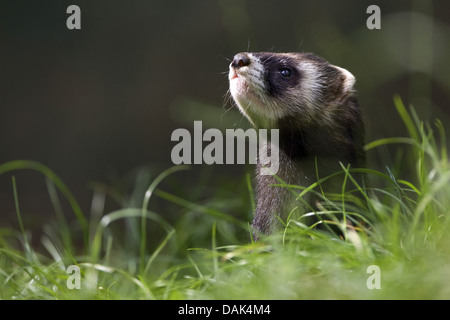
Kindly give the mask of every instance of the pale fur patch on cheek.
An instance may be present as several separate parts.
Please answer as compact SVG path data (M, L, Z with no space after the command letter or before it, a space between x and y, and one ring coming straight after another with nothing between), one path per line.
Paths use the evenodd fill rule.
M259 95L263 95L265 91L265 85L263 75L264 77L264 65L262 65L258 58L257 58L253 55L250 52L248 55L250 59L251 63L249 67L248 66L247 76L249 80L249 84L253 87L255 88Z
M315 65L311 63L306 61L302 61L299 66L302 74L301 85L302 100L306 103L308 108L313 109L316 107L317 96L317 92L320 92L321 88L320 82L318 80L318 75L319 71Z

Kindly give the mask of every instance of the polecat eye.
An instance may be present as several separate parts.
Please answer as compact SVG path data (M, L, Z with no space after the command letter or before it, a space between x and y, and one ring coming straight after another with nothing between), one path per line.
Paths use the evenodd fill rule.
M283 77L290 77L292 75L292 71L290 69L286 68L282 68L281 70L280 68L280 72Z

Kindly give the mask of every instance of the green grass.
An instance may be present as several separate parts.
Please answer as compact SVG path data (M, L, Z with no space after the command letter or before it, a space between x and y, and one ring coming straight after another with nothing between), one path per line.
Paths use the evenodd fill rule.
M408 137L388 138L371 142L366 147L369 158L390 144L401 147L404 155L398 163L388 164L381 170L343 168L341 174L344 182L342 194L325 196L320 211L310 213L321 217L320 224L334 229L310 227L304 224L305 217L292 218L285 222L285 229L256 243L250 240L248 223L253 202L250 177L246 176L237 186L236 181L225 181L219 190L211 190L207 187L179 185L178 192L168 191L159 184L171 178L173 182L185 167L173 167L146 181L138 183L129 201L122 201L122 209L104 213L102 204L107 197L120 198L115 190L95 188L93 208L100 208L88 217L81 209L71 191L50 169L39 163L28 161L13 161L0 165L0 172L4 178L18 170L30 169L42 173L47 181L49 195L55 209L55 221L45 224L40 247L33 246L20 207L20 187L13 177L11 181L19 230L0 228L0 298L5 299L419 299L450 299L450 284L448 273L450 266L450 175L443 124L437 121L433 127L420 121L412 109L407 111L399 97L395 97L395 105L408 131ZM81 273L81 289L68 289L67 282L71 274L65 273L69 265L79 266ZM367 268L374 265L379 266L381 289L369 289L367 284L370 275ZM308 192L317 192L318 183L308 188L285 186L300 196ZM366 186L358 185L352 175L363 172L369 180ZM73 212L62 212L61 196ZM401 169L410 168L409 175L404 179Z

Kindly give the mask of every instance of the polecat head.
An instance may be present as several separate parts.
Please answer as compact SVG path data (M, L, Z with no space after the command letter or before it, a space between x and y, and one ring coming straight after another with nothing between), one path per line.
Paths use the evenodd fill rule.
M310 124L318 125L332 125L334 113L339 112L339 107L350 97L354 95L353 87L355 80L354 76L346 70L330 64L325 60L310 53L271 53L267 52L253 53L246 52L235 55L229 67L229 81L231 94L243 114L258 128L277 128L280 120L287 117L293 119L300 127L306 127Z

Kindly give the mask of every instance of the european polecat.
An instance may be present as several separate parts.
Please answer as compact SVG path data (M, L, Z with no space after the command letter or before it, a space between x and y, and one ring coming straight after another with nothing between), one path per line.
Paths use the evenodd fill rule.
M310 53L274 53L264 52L254 53L244 52L234 56L229 68L229 83L231 95L242 113L246 116L256 129L279 129L279 169L277 176L287 184L308 187L317 180L341 169L340 162L345 166L349 163L352 168L363 166L365 157L363 149L364 137L364 125L354 89L355 78L350 72L342 68L332 65L325 60ZM279 218L284 219L296 207L304 213L310 211L315 205L314 197L308 194L302 201L296 201L289 188L272 185L281 183L275 176L259 174L261 165L258 163L256 174L256 210L252 225L256 238L259 233L269 234L280 225Z

